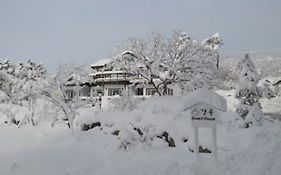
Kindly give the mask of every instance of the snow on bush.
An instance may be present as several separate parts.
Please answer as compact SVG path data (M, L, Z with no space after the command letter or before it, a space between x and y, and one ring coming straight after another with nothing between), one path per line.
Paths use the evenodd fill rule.
M30 114L27 107L11 104L0 104L0 113L2 114L1 117L1 123L16 124L18 125L25 117L26 116Z
M116 136L119 141L119 150L144 149L147 147L181 147L186 150L193 151L193 133L189 111L185 111L183 107L186 102L183 97L169 96L154 96L141 102L132 110L122 110L118 109L102 110L96 110L92 108L81 108L77 113L77 117L74 123L76 129L89 132L95 135L111 135ZM211 146L211 137L208 137L200 142L201 150L210 150ZM205 135L211 134L207 131L201 133Z
M190 127L190 120L189 113L182 110L181 102L181 97L158 97L149 98L136 106L136 108L131 111L113 110L100 110L96 111L90 108L79 111L79 116L75 121L76 128L84 131L92 128L89 126L94 126L91 131L95 133L110 134L116 135L120 141L120 148L125 150L140 146L163 145L171 147L185 145L191 134Z
M30 123L34 126L34 114L36 105L36 101L39 95L39 91L42 87L42 84L46 76L46 70L42 64L36 64L30 60L25 63L21 63L15 64L8 60L0 61L0 80L1 102L7 105L11 108L20 108L24 107L29 110L29 114L24 117L19 123L15 121L15 114L12 109L6 113L7 117L11 119L10 123L11 122L20 125L24 123Z
M144 98L139 98L129 94L128 90L126 90L122 92L121 96L119 95L117 95L113 96L111 100L109 100L108 105L108 109L111 110L132 111L131 110L135 109L140 102L144 100Z
M269 77L267 78L265 78L259 81L258 85L261 87L262 95L262 97L268 98L269 99L275 97L277 94L277 92L276 92L274 87L272 83L269 79L271 78Z

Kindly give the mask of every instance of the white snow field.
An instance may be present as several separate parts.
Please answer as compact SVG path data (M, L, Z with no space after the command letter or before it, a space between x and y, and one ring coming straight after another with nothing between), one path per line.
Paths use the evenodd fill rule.
M123 111L116 109L95 111L91 108L80 109L79 114L75 121L75 126L72 130L62 123L53 127L48 123L40 123L36 126L23 125L20 129L13 125L0 124L0 175L7 175L133 175L247 175L280 175L281 171L281 122L267 117L262 126L245 129L236 126L234 120L237 115L233 112L235 105L239 103L233 98L233 91L218 91L227 98L228 106L228 111L221 116L218 125L218 156L217 160L208 153L201 153L198 159L193 152L193 135L188 112L183 111L182 97L153 97L139 103L133 111ZM268 113L280 113L281 108L280 97L270 100L262 100L263 110ZM211 149L211 137L209 129L199 129L199 144L204 148ZM159 136L165 131L173 138L176 147L170 147L165 140L155 136ZM82 123L97 123L101 125L87 131L79 131ZM137 132L137 128L141 128L142 136ZM111 133L119 131L117 136Z

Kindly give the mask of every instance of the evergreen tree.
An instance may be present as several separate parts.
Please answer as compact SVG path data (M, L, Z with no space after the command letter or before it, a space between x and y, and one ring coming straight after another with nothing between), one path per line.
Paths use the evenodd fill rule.
M236 111L241 116L242 122L242 126L246 128L251 126L252 125L261 125L263 116L260 105L259 100L261 96L261 90L257 87L258 79L256 68L255 65L251 59L250 58L248 54L246 54L244 58L240 61L238 66L239 76L239 82L236 89L235 97L239 99L241 101L240 102Z

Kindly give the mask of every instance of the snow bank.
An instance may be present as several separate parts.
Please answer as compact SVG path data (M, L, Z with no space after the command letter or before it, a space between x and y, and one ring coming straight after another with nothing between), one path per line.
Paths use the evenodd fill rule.
M26 175L35 174L46 175L50 174L73 175L81 174L86 175L109 175L118 174L129 175L133 174L160 175L188 174L193 175L242 175L246 174L251 175L279 175L281 171L281 123L277 121L273 122L265 121L264 126L245 129L233 127L233 119L238 115L230 110L221 116L217 127L218 143L218 160L214 160L210 154L200 152L200 159L192 153L193 145L193 133L191 128L189 114L182 110L183 99L179 97L152 97L138 104L135 109L131 111L109 110L105 111L92 108L82 108L78 110L74 130L68 129L66 125L56 125L52 128L48 125L41 125L34 127L24 125L20 129L13 125L0 124L0 168L3 175L17 174ZM207 149L211 148L211 135L209 129L199 129L199 145ZM225 91L219 91L228 101L231 106L235 104L233 92ZM82 124L99 123L86 132L79 131ZM173 137L176 147L171 148L163 135L166 130L168 140ZM269 110L265 104L265 110Z

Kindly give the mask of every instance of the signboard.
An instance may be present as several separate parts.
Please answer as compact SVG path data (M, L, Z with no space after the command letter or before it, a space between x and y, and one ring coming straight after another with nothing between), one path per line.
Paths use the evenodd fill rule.
M194 105L194 106L190 108L191 118L192 123L193 127L215 127L217 121L216 119L218 114L216 109L210 105L202 103L198 103L200 104Z
M212 137L213 145L212 152L215 157L216 157L217 144L217 140L216 129L217 119L219 115L218 111L226 111L227 108L226 101L223 97L207 89L202 88L192 92L183 99L185 99L184 106L185 110L189 110L190 112L191 119L191 123L194 129L194 151L198 157L199 153L198 135L198 131L200 127L204 127L211 128L212 130Z
M198 132L198 128L200 127L204 127L211 128L212 130L212 135L213 145L212 152L215 157L217 156L216 152L217 148L216 127L218 113L216 108L213 106L209 104L204 103L200 102L202 103L198 103L191 107L190 106L191 122L194 129L194 150L197 156L199 155Z

